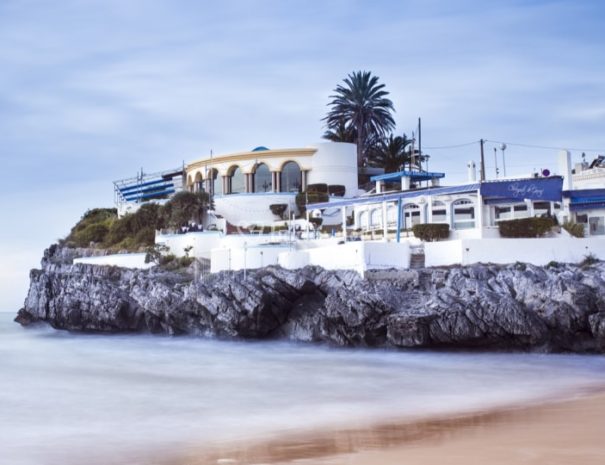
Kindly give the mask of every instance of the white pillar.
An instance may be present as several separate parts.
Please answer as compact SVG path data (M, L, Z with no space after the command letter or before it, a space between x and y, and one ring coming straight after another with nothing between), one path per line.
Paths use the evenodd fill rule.
M427 223L431 223L433 222L432 205L432 196L428 196L427 199L427 208L426 221Z
M479 188L477 191L477 198L475 208L476 212L475 227L479 229L479 237L482 238L483 236L483 202L481 194Z
M411 186L411 178L408 176L402 176L401 179L401 190L404 191L409 190Z
M376 186L376 193L381 193L382 191L382 181L376 181L375 188Z
M342 225L343 237L346 242L347 234L346 222L347 220L346 212L346 208L344 205L342 208L341 206L342 218Z
M387 219L387 205L386 201L382 201L382 216L383 236L383 241L387 241L388 232Z

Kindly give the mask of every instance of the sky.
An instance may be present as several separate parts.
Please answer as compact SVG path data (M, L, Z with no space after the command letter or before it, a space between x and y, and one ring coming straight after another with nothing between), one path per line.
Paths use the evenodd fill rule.
M506 141L507 174L523 174L546 168L556 171L555 157L559 148L569 148L577 162L583 150L589 158L605 151L605 3L598 1L576 1L292 0L223 0L219 2L187 0L0 0L0 170L4 175L0 184L0 310L17 311L27 294L29 270L38 266L44 248L63 236L88 208L113 205L113 180L133 176L142 168L147 172L170 169L206 155L249 150L260 145L272 148L301 147L320 141L328 103L335 87L351 72L366 69L379 77L395 106L396 133L412 134L421 116L423 152L430 154L430 170L446 172L446 184L465 181L467 160L479 161L479 139L486 139L487 173L494 176L493 148Z

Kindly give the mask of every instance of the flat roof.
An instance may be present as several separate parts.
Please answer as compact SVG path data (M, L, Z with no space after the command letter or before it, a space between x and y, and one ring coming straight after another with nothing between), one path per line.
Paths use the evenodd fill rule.
M414 180L420 181L424 181L441 178L445 177L445 173L436 172L432 172L414 171L403 170L398 172L381 174L381 175L372 176L370 179L373 182L377 181L392 180L398 180L402 177L408 177Z

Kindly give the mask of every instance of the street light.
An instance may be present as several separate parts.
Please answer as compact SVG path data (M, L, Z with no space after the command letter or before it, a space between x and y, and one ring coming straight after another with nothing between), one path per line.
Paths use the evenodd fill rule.
M507 147L507 144L503 142L503 143L500 144L500 148L502 153L502 160L503 172L503 176L506 177L506 173L505 156L505 151Z

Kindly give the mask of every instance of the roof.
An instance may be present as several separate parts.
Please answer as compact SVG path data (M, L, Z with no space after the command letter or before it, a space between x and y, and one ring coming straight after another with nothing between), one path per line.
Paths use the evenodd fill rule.
M565 191L563 192L563 196L570 199L570 206L571 210L583 210L595 208L603 208L605 205L605 187L600 189L588 189Z
M549 201L560 201L562 197L562 176L552 176L543 178L529 178L486 181L455 186L443 187L431 187L420 189L393 192L349 199L335 200L331 202L323 202L309 205L308 209L316 209L360 205L402 200L423 196L431 196L479 192L487 203L521 202L526 199Z
M372 182L379 181L399 180L402 177L408 177L416 181L425 181L433 179L441 178L445 177L445 173L434 172L412 171L403 170L398 172L381 174L381 175L372 176L370 179Z
M475 192L479 189L480 183L475 183L460 186L440 187L433 187L422 189L394 192L363 197L359 197L348 199L337 200L330 202L325 202L309 204L308 209L318 209L332 207L341 207L345 206L378 203L386 201L396 201L400 199L405 199L418 197L428 195L442 195Z

